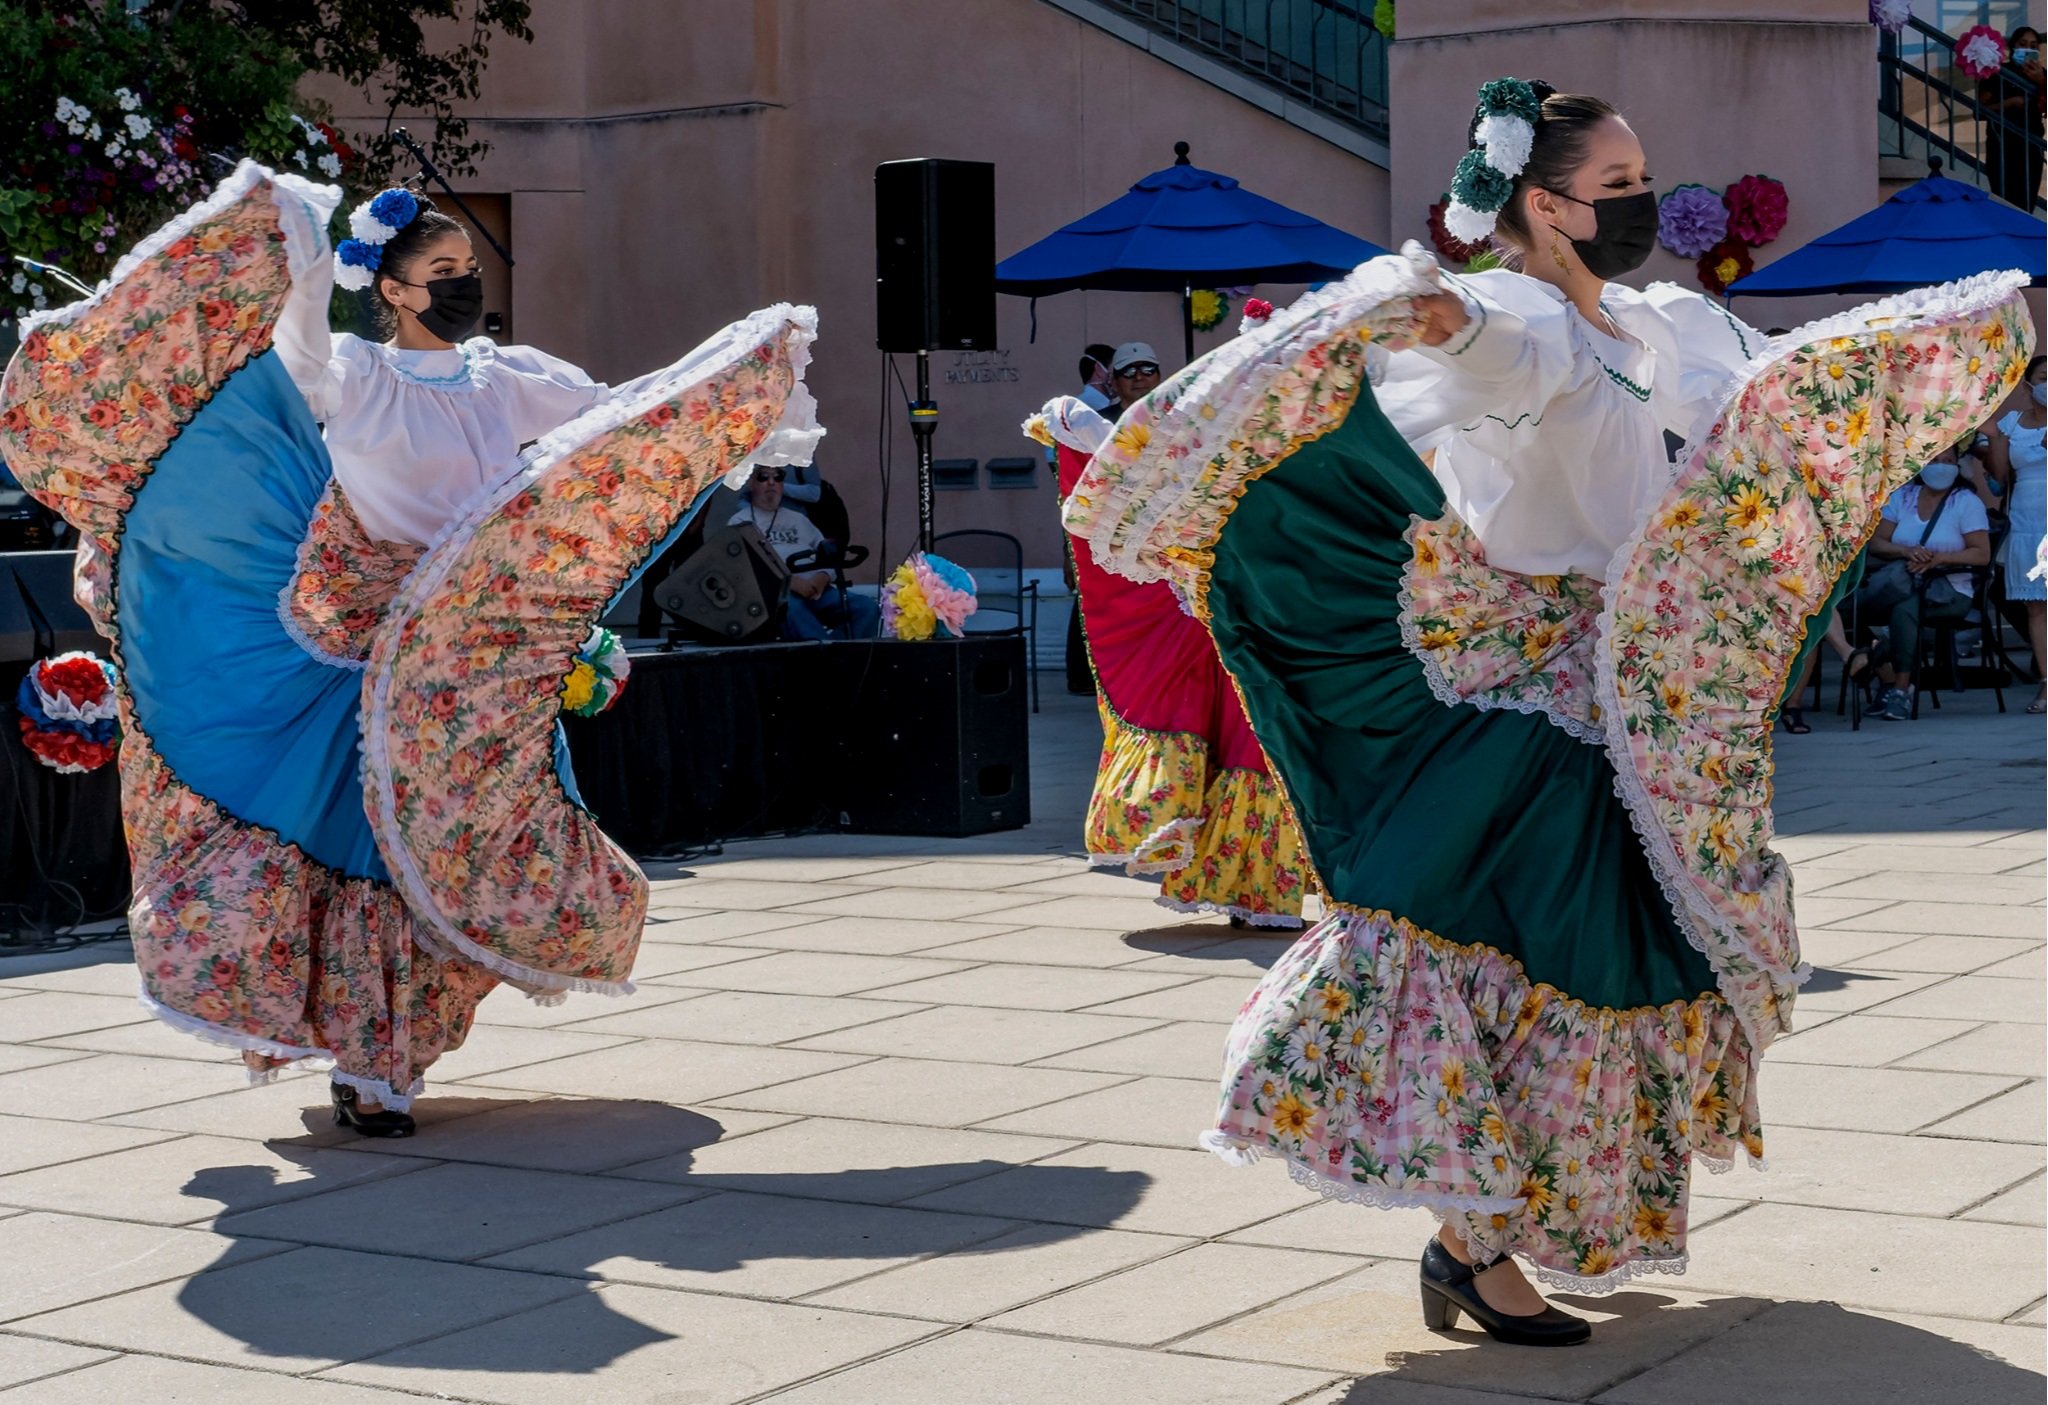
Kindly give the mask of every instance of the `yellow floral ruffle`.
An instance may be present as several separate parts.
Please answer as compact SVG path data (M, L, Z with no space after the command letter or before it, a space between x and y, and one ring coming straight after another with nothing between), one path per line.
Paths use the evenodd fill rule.
M1273 777L1244 767L1217 772L1209 784L1201 829L1194 839L1191 858L1162 877L1161 903L1185 911L1218 911L1257 925L1289 925L1299 916L1309 883L1300 832Z
M1085 824L1085 845L1091 860L1100 865L1121 864L1134 874L1176 869L1195 857L1195 837L1202 827L1207 785L1208 755L1206 742L1198 734L1147 731L1120 720L1098 693L1104 743Z
M1298 918L1309 879L1299 831L1279 787L1270 775L1240 767L1211 771L1208 744L1200 734L1150 731L1124 722L1098 697L1105 739L1085 826L1085 844L1091 860L1099 866L1121 866L1132 875L1162 874L1160 903L1181 911L1215 911L1256 923Z

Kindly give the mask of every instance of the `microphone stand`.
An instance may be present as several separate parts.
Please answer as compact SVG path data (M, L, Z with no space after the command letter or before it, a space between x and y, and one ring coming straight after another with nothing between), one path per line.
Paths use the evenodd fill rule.
M406 149L419 163L422 177L431 181L443 191L468 220L471 226L497 254L508 269L514 266L514 259L452 187L426 153L404 127L396 127L391 132L392 138Z

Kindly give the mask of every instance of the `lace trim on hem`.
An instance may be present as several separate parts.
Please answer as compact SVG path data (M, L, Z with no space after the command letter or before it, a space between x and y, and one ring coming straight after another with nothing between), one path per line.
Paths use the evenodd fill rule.
M340 187L320 185L292 175L275 173L246 157L207 197L175 217L124 255L90 295L62 306L33 312L20 319L18 331L22 339L48 324L72 321L100 305L123 280L202 224L233 207L260 184L270 182L286 242L288 266L294 274L327 255L327 222L344 197ZM290 195L295 203L287 206L281 195Z
M1575 717L1540 702L1520 698L1462 693L1432 651L1423 646L1416 620L1416 605L1411 588L1414 566L1414 533L1427 523L1418 515L1412 515L1402 540L1411 550L1397 593L1397 622L1403 646L1419 662L1426 683L1435 699L1449 708L1467 704L1483 711L1505 711L1541 716L1577 740L1598 746L1606 741L1605 725Z
M1674 1257L1637 1259L1595 1276L1585 1276L1542 1266L1520 1254L1516 1254L1531 1277L1548 1287L1596 1296L1612 1292L1634 1279L1655 1274L1678 1276L1689 1272L1689 1252L1682 1251Z
M356 659L334 654L328 651L307 634L295 615L292 599L298 573L294 572L279 590L277 598L277 617L284 632L302 651L318 663L352 672L362 672L367 666L367 659Z
M1216 1128L1199 1136L1197 1144L1234 1166L1249 1167L1263 1157L1283 1160L1292 1179L1328 1199L1385 1209L1422 1208L1442 1213L1457 1211L1487 1214L1520 1212L1524 1203L1521 1197L1463 1196L1435 1190L1410 1190L1338 1180L1282 1152Z
M172 1029L214 1045L262 1055L316 1071L326 1071L331 1082L343 1084L370 1095L394 1111L409 1111L412 1100L424 1092L424 1078L416 1077L407 1092L398 1093L388 1081L351 1074L340 1069L335 1056L328 1050L294 1046L252 1035L239 1034L163 1005L144 990L137 990L138 1002L145 1012ZM249 1087L266 1086L277 1081L283 1067L244 1067Z
M1219 1130L1211 1130L1198 1138L1198 1144L1233 1166L1248 1167L1265 1156L1284 1160L1291 1179L1329 1200L1383 1209L1423 1208L1434 1213L1463 1212L1486 1214L1519 1212L1523 1203L1521 1198L1462 1196L1441 1192L1368 1186L1338 1180L1274 1149ZM1512 1254L1537 1281L1562 1290L1596 1295L1612 1292L1635 1278L1653 1274L1682 1275L1689 1270L1689 1254L1682 1252L1673 1257L1636 1259L1598 1275L1588 1276L1543 1266L1517 1250Z
M1205 900L1185 902L1160 894L1153 900L1156 904L1171 910L1183 913L1210 913L1226 916L1255 927L1284 928L1290 931L1307 931L1308 925L1300 915L1251 910L1231 904Z
M708 377L729 368L740 355L779 335L787 346L794 383L777 427L733 474L775 461L766 456L769 443L786 432L792 437L781 447L795 453L824 434L815 424L815 402L803 387L802 375L816 331L816 309L779 303L730 325L669 367L642 379L632 392L599 405L543 436L433 537L391 602L367 678L360 770L371 824L396 886L417 919L416 939L439 957L469 959L532 995L537 990L624 996L636 989L631 981L603 982L529 967L485 948L459 932L435 902L398 825L388 738L396 631L387 626L416 610L418 601L442 583L457 558L450 545L474 532L479 524L590 438L619 428Z

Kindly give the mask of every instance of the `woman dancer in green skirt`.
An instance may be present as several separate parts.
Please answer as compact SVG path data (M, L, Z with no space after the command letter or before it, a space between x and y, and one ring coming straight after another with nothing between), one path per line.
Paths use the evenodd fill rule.
M1485 85L1453 191L1453 233L1493 239L1519 269L1448 276L1418 247L1369 263L1196 363L1131 410L1069 498L1066 522L1109 570L1174 582L1208 625L1300 822L1330 914L1277 963L1241 1011L1228 1042L1220 1118L1203 1142L1233 1161L1280 1156L1298 1179L1339 1200L1432 1209L1443 1223L1421 1260L1424 1318L1440 1328L1467 1314L1500 1340L1552 1346L1585 1340L1589 1324L1546 1304L1520 1269L1583 1292L1685 1267L1690 1167L1763 1155L1754 1073L1763 1048L1789 1027L1800 964L1787 865L1770 848L1771 724L1804 638L1895 487L1997 405L2023 372L2032 335L2011 273L1893 298L1770 341L1700 296L1665 284L1641 292L1607 281L1641 266L1655 238L1656 200L1640 143L1607 103L1509 79ZM1687 438L1675 465L1663 446L1666 429Z

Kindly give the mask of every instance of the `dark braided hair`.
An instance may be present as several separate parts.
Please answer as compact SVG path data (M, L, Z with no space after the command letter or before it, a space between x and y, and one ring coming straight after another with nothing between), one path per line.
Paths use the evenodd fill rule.
M1565 189L1585 159L1593 129L1608 118L1618 116L1618 110L1603 99L1585 94L1561 93L1548 83L1528 80L1541 105L1529 160L1514 182L1512 195L1497 214L1496 241L1511 244L1516 253L1528 252L1534 245L1534 235L1524 216L1520 197L1532 187L1554 191ZM1481 114L1476 111L1468 129L1468 146L1473 145Z
M383 256L369 291L372 321L380 338L389 340L399 328L396 308L382 295L381 284L386 277L410 284L413 267L429 246L448 233L460 233L467 237L467 231L460 222L437 209L425 195L417 195L418 209L417 215L384 245Z

